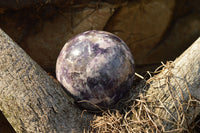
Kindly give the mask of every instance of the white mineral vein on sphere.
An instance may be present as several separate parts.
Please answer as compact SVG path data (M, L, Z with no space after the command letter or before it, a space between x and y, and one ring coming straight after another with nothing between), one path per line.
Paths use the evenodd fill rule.
M86 100L103 108L108 107L115 104L119 99L123 97L133 85L134 72L134 61L132 55L127 46L121 39L114 35L110 33L102 31L88 31L78 35L71 39L66 43L57 59L56 68L56 76L59 82L64 86L65 90L72 94L76 102L77 101ZM95 109L95 107L88 103L80 103L79 105L85 108L90 109Z

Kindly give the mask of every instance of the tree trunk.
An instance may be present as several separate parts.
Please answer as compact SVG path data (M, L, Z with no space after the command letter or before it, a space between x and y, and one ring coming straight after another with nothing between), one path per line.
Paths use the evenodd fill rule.
M0 109L17 132L70 132L74 131L78 132L82 132L84 128L88 128L89 120L92 120L93 115L85 113L82 118L81 115L82 111L77 108L55 80L49 77L47 73L40 67L16 44L0 29L0 105ZM191 123L193 119L199 112L199 105L188 108L184 103L192 104L192 100L200 99L200 56L199 52L200 46L200 38L195 43L170 65L165 66L161 73L148 80L150 86L145 94L148 102L154 103L154 111L163 121L163 125L166 130L176 129L180 126L186 126ZM189 123L185 123L185 119L181 119L187 114L194 114L192 118L190 118ZM185 110L184 114L179 114L180 110ZM176 127L170 121L178 123ZM143 88L137 87L138 91Z
M178 58L173 62L166 64L161 72L147 81L150 85L146 94L145 95L147 98L147 102L153 103L152 107L154 113L163 121L162 125L165 131L169 131L175 129L177 131L181 131L185 130L189 132L191 122L193 122L196 117L200 112L200 38L198 38L196 42L192 45Z
M81 116L82 112L79 108L75 107L69 99L58 83L52 78L38 65L16 44L0 29L0 94L0 109L13 127L16 132L43 132L41 133L50 132L70 132L74 131L78 132L82 132L84 128L88 128L89 121L93 115L84 113L83 117Z

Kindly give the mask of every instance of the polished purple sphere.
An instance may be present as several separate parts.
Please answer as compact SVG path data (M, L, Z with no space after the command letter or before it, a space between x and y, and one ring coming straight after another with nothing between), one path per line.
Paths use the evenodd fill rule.
M97 106L101 108L110 108L115 104L132 88L134 75L134 61L131 53L129 49L125 43L121 39L115 35L108 32L102 31L97 31L93 30L91 31L87 31L78 35L71 39L65 44L60 53L57 60L56 69L56 76L58 80L62 85L67 92L71 94L77 103L82 107L90 110L94 110L98 109Z

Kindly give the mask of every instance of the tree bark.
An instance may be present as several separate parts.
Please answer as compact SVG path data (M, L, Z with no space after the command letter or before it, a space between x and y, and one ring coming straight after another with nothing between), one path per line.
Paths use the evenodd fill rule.
M149 103L153 103L152 107L153 111L162 121L162 125L165 131L181 131L185 130L189 132L188 129L190 129L191 124L200 112L200 51L199 53L200 47L200 38L198 38L184 53L173 62L166 64L161 72L157 75L147 81L150 85L146 94L148 104Z
M0 109L17 132L82 132L84 128L88 128L89 120L91 120L93 116L92 114L84 113L83 118L81 115L82 111L77 108L55 80L54 80L36 63L16 44L0 29L0 105ZM200 37L195 43L170 65L165 66L161 73L148 80L150 86L145 94L148 102L154 103L154 111L162 119L165 130L177 129L177 127L188 126L200 111L199 105L188 107L185 103L191 104L194 100L200 100L200 56L199 52L200 46ZM189 123L182 119L185 114L193 114L188 121ZM180 114L180 108L186 111L182 114ZM172 124L169 120L178 123L177 125ZM137 88L139 90L144 89L139 87L140 83Z
M89 122L93 116L85 113L81 117L82 111L73 104L73 101L70 101L66 94L58 83L54 80L35 62L10 38L0 29L0 109L13 127L16 132L43 132L41 133L50 132L82 132L84 128L88 128Z

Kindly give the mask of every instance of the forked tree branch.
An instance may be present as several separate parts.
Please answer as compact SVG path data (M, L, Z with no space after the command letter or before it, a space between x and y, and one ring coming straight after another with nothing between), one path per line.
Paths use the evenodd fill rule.
M84 128L88 128L89 124L89 119L90 121L94 115L86 113L81 117L82 111L73 104L70 99L65 93L57 82L54 80L35 62L11 39L0 29L0 104L0 109L17 132L70 132L74 131L78 132L82 132ZM174 62L170 67L165 67L160 74L153 77L153 80L149 80L150 86L145 94L147 101L159 106L159 108L152 106L155 112L163 122L162 124L165 126L165 130L170 130L174 129L174 124L169 124L169 122L163 121L166 119L170 121L178 121L179 127L180 125L179 119L184 115L180 114L177 108L182 108L188 111L184 114L194 114L194 118L199 112L199 106L194 106L189 108L183 104L192 100L200 100L200 55L199 51L200 47L200 38L178 58ZM192 118L188 121L192 123ZM165 113L167 109L168 113ZM181 124L186 126L187 124Z

